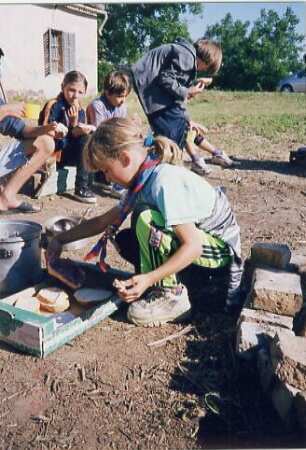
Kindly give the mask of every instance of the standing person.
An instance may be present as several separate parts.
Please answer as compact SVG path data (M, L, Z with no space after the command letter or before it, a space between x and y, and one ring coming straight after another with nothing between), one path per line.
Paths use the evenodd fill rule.
M84 96L86 92L88 83L86 78L81 72L75 71L71 71L65 74L61 87L61 91L57 98L47 102L40 114L39 124L46 124L55 121L64 125L68 128L68 133L63 139L56 139L55 144L56 150L61 152L60 166L71 165L76 166L76 178L74 196L80 201L86 203L96 203L96 198L91 190L92 180L92 176L85 170L83 160L83 151L88 135L96 128L92 125L86 124L86 116L85 111L82 107L80 101Z
M125 72L119 71L112 71L107 74L104 80L103 91L99 97L95 99L88 105L86 113L87 115L88 123L98 127L101 123L114 117L121 118L125 118L127 115L127 107L125 101L131 90L131 87L129 77ZM122 187L113 183L107 183L105 177L102 173L96 174L96 180L108 194L116 198L121 198L121 195L126 191Z
M115 283L119 296L130 305L128 311L128 318L137 325L154 326L186 317L191 308L186 287L181 282L180 278L183 270L194 271L196 266L214 269L228 266L229 276L227 303L230 307L240 301L241 258L240 253L240 231L224 192L215 189L202 178L190 171L167 163L174 163L177 154L181 157L182 153L174 143L165 137L157 136L150 147L145 146L144 132L129 119L111 119L103 124L91 135L84 154L88 169L96 171L102 170L108 179L121 184L129 189L127 195L114 207L103 215L89 220L69 231L59 234L50 244L47 251L47 259L50 265L60 256L63 244L105 232L86 259L100 254L100 268L105 271L106 246L108 238L114 238L120 254L135 265L136 275L125 281L119 281ZM128 214L132 212L131 227L116 234Z
M0 133L17 139L0 148L0 177L4 177L13 170L17 169L10 177L8 181L0 182L0 214L17 213L34 213L40 211L40 207L25 201L20 200L17 196L18 192L28 179L44 164L54 151L54 137L62 135L56 131L57 123L53 122L47 125L33 127L26 124L23 119L24 113L24 103L7 104L0 100Z
M221 65L222 59L222 52L219 44L205 39L200 39L193 44L184 39L180 38L173 43L165 44L151 50L130 67L135 90L153 131L157 135L163 135L173 140L182 149L184 148L187 134L190 124L186 109L187 100L201 93L208 83L206 78L196 79L197 71L205 71L211 74L217 73Z

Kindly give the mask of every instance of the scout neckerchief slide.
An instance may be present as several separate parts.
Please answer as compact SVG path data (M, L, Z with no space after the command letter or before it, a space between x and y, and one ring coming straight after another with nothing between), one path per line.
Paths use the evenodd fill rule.
M113 238L120 226L134 207L136 200L137 194L142 190L150 176L153 172L155 168L160 162L159 156L153 153L149 153L145 160L140 167L133 185L128 191L120 209L118 220L107 227L99 240L85 257L85 261L88 261L99 256L99 266L101 271L105 272L109 269L109 265L105 262L107 241ZM146 138L145 143L146 147L150 145Z

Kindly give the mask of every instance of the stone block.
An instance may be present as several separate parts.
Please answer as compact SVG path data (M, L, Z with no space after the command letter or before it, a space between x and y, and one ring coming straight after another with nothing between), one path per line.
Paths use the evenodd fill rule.
M299 427L305 434L306 432L306 391L302 391L297 393L295 397L293 402L297 420Z
M290 266L292 266L295 270L298 273L303 266L306 267L306 250L300 250L298 251L292 251L292 253L290 261Z
M238 325L237 329L236 340L236 351L239 356L246 359L250 359L260 348L264 347L268 347L270 341L277 333L286 335L293 336L293 332L291 330L277 326L273 326L266 323L261 323L247 322L241 321Z
M264 323L268 325L275 326L292 330L293 324L293 318L289 316L275 314L262 310L256 310L247 308L243 308L240 314L239 321L249 322L253 322L259 324Z
M291 429L295 428L296 424L293 404L294 398L299 391L295 388L279 381L274 384L271 394L272 403L279 416L284 423L287 429Z
M270 243L255 243L251 249L251 258L252 262L256 265L265 265L273 268L280 269L285 269L290 261L291 256L291 252L289 248L286 244Z
M304 391L306 391L306 338L293 335L293 336L282 334L277 335L270 343L270 352L272 365L277 376L282 382L288 384L297 389Z
M247 299L246 306L256 309L261 309L276 314L291 316L294 316L302 308L303 302L303 298L300 277L297 273L291 273L274 269L269 270L256 268L254 272L252 283L252 286Z

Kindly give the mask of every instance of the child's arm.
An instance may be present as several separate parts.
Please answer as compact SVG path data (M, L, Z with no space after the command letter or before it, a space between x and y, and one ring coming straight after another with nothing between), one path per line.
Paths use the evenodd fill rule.
M172 274L180 271L192 263L197 258L201 256L202 252L202 244L200 232L194 224L182 224L174 227L174 230L181 244L175 253L163 264L156 269L145 274L136 275L125 281L121 281L118 287L118 294L123 300L129 303L135 301L141 296L143 292L156 283L166 277Z
M32 139L42 135L46 134L52 137L56 137L56 138L60 137L56 131L58 125L55 121L46 125L31 127L33 126L28 126L26 125L22 133L24 139Z
M118 219L120 209L116 206L108 211L102 215L96 217L85 221L70 230L64 232L59 234L52 240L48 246L47 251L47 260L58 258L61 254L63 245L72 242L76 241L80 239L97 235L103 232L107 226L113 223Z

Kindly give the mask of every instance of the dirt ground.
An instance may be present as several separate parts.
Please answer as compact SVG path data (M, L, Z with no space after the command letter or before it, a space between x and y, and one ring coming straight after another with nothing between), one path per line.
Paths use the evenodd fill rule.
M44 359L40 359L19 353L3 343L0 348L0 449L139 449L256 448L304 447L300 436L286 432L269 403L259 388L254 370L241 364L235 356L235 328L237 318L225 314L218 290L219 283L209 279L203 290L193 295L194 311L191 320L184 324L171 324L158 328L138 328L126 322L125 307ZM258 241L287 243L293 249L298 250L306 247L305 228L306 222L305 171L291 167L288 162L288 149L280 144L275 145L274 152L265 153L262 141L262 153L254 157L235 154L237 168L224 170L215 165L208 179L212 184L225 186L241 227L243 257L247 256L253 243ZM52 215L81 213L88 207L67 196L52 196L41 199L43 211L32 216L18 215L19 219L34 220L42 224ZM94 213L101 213L114 204L115 200L100 195ZM190 324L189 332L160 346L147 345L185 329ZM111 265L127 270L132 269L111 250ZM66 255L79 260L86 253L84 249Z

